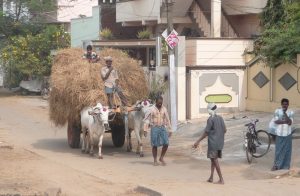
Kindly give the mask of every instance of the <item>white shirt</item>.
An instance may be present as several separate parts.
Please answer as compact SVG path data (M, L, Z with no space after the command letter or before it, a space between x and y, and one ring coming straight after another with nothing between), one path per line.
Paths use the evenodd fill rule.
M281 109L276 109L274 114L274 118L272 119L273 123L271 121L270 125L270 129L272 129L274 130L270 132L276 132L274 133L278 136L285 136L283 137L290 135L292 131L291 126L292 125L284 124L276 124L275 121L278 120L282 120L284 115L284 113L282 109L280 108ZM293 120L294 112L290 110L287 110L287 115L291 120L293 124Z
M115 82L117 78L118 80L118 75L117 71L113 69L110 74L108 78L104 81L104 85L109 88L113 88L115 86ZM107 73L108 73L109 69L107 66L103 67L101 70L101 75L103 79Z

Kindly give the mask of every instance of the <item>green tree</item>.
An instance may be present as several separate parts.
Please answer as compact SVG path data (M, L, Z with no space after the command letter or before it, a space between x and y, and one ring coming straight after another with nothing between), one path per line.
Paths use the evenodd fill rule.
M7 0L1 2L4 2L5 11L0 10L0 34L5 40L9 42L11 37L18 35L25 35L28 33L36 34L40 32L44 28L45 24L44 24L52 13L56 11L55 0ZM5 6L9 4L13 4L15 6Z
M261 22L264 27L268 27L270 26L279 24L282 20L284 15L284 5L283 0L269 0L267 3L267 4L262 13Z
M296 57L300 52L300 0L269 0L261 16L262 31L262 35L256 40L255 45L255 52L265 57L268 64L272 67L282 63L296 63Z
M10 38L10 44L2 49L0 58L2 59L4 69L7 73L8 83L9 86L17 86L22 79L32 76L41 76L50 75L52 60L51 51L70 46L70 36L63 29L56 26L49 26L40 33L36 35L31 34L14 36Z
M70 36L60 27L47 24L56 13L57 8L56 5L57 0L6 0L4 1L0 0L1 6L6 9L0 9L0 61L5 71L9 86L17 86L20 80L30 76L35 76L50 75L51 63L52 58L50 54L51 50L55 50L61 48L70 46ZM9 4L14 6L6 6Z

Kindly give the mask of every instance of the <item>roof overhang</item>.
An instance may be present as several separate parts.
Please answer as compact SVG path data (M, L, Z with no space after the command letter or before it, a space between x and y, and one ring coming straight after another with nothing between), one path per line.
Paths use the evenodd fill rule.
M142 20L140 21L128 21L122 22L122 26L126 27L135 26L152 26L157 25L157 20Z
M148 39L146 40L92 40L92 43L94 47L128 47L126 48L132 47L136 48L137 47L154 47L156 46L156 42L155 39Z
M167 19L166 17L162 17L157 20L145 20L127 21L120 21L122 24L122 26L128 26L126 27L135 26L153 26L159 24L167 24ZM173 17L173 23L176 24L191 24L193 23L191 19L188 17Z
M187 65L188 69L193 70L209 70L222 69L220 70L225 69L246 69L246 66L244 65Z

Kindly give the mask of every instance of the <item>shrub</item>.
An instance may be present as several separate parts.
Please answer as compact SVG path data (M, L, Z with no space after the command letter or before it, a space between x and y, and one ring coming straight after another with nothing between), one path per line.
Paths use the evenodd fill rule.
M150 38L152 33L148 30L144 29L146 30L139 31L137 35L138 39L149 39Z
M157 75L156 76L152 81L149 82L151 82L149 95L149 99L154 100L159 96L161 96L167 91L168 87L168 82L164 80L165 79L161 76Z
M100 33L100 35L101 39L108 40L109 40L113 39L113 35L112 31L108 28L104 28Z

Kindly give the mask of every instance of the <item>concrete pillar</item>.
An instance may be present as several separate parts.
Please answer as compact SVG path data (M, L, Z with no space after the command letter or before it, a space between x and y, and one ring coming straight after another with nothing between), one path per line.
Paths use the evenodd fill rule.
M179 42L175 52L176 65L175 63L176 69L176 87L177 107L177 117L178 121L185 121L186 119L186 70L186 57L185 50L186 48L185 39L184 35L179 37Z
M200 100L199 83L199 77L202 75L200 70L193 70L191 71L190 84L190 89L191 91L189 99L191 107L190 110L190 118L192 119L196 119L201 117L200 114Z
M243 70L238 70L236 74L238 76L239 80L239 110L241 111L245 111L246 107L246 100L245 100L247 88L247 79L246 72Z
M221 21L222 9L222 5L221 1L223 0L211 0L211 33L212 37L221 37Z
M146 67L149 67L150 65L149 51L149 47L146 47Z

